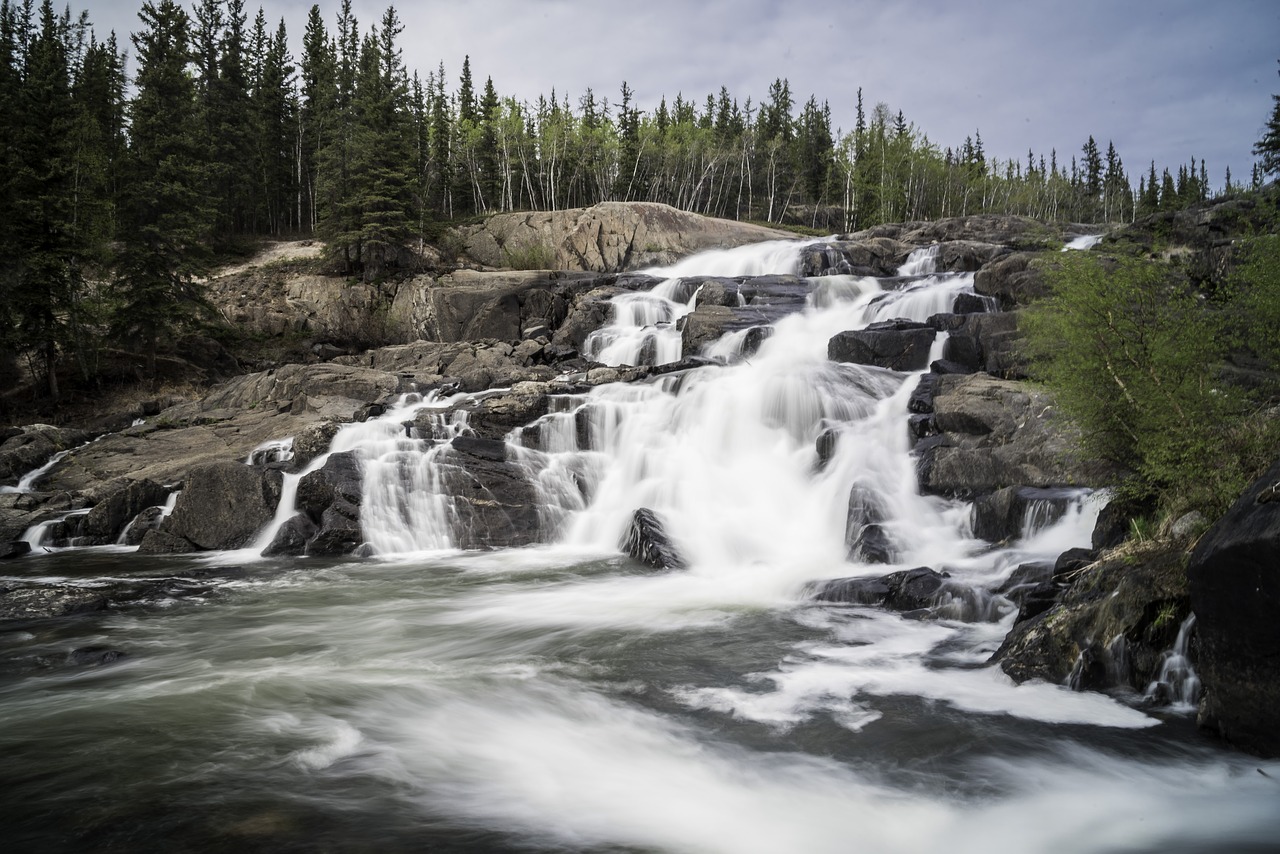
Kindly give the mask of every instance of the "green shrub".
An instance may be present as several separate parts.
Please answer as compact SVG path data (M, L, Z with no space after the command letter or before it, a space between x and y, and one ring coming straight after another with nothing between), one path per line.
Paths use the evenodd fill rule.
M513 248L509 247L503 247L504 266L513 270L551 270L556 269L556 259L554 251L543 243L531 243Z
M1272 370L1280 368L1280 235L1270 234L1241 241L1239 253L1240 260L1228 280L1227 294L1231 331L1230 344L1250 351L1256 356L1266 361Z
M1051 296L1028 309L1024 327L1037 375L1052 388L1063 410L1081 427L1087 451L1119 465L1133 474L1120 488L1131 497L1155 497L1166 512L1200 509L1210 513L1222 512L1255 474L1259 450L1275 432L1273 420L1257 418L1243 392L1216 382L1217 370L1234 337L1227 324L1238 312L1210 307L1183 279L1159 263L1128 258L1100 258L1084 253L1069 253L1056 268L1045 270Z

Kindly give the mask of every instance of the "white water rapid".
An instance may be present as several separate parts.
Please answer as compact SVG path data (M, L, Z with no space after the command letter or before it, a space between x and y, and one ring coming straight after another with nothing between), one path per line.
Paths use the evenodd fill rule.
M1274 852L1280 835L1280 764L1241 757L1197 736L1187 715L1150 714L1105 696L1037 682L1017 686L988 661L1013 624L1014 606L991 592L1018 567L1088 543L1101 498L1083 496L1030 510L1023 539L999 550L972 537L968 504L919 494L907 427L907 401L919 375L829 361L830 337L879 321L946 313L973 277L938 273L923 250L892 280L831 276L797 282L809 295L745 356L743 328L706 346L721 363L555 397L537 425L508 435L504 462L533 478L542 545L467 552L450 441L469 432L462 396L408 396L376 420L345 426L307 472L348 451L363 473L363 558L258 558L293 513L300 473L287 476L279 512L251 550L208 558L150 558L72 550L27 563L52 585L143 570L210 590L145 609L95 612L51 629L40 623L0 636L0 751L5 757L5 837L13 851L180 850L539 852L738 854L881 852L1127 852ZM682 277L795 274L799 242L706 254L660 272L662 294L621 297L597 358L675 362L681 313L697 306ZM951 575L928 615L813 601L810 585L837 577L881 575L925 565ZM689 568L655 572L620 554L619 541L639 507L655 511ZM866 518L880 520L890 563L851 560L850 536ZM72 666L105 649L122 654L111 666Z

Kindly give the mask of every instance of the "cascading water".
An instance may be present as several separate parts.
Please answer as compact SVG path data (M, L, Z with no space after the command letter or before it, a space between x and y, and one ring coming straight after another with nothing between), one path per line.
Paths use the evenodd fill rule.
M904 427L909 376L877 368L833 363L827 358L827 341L836 333L893 318L920 320L949 310L957 294L972 288L972 275L933 275L936 246L914 253L900 272L918 278L898 291L884 291L876 280L825 276L822 293L805 310L782 319L749 360L733 366L702 368L646 386L614 385L599 387L542 419L524 456L536 473L544 502L560 511L566 544L605 550L615 547L636 508L649 507L668 521L670 532L697 566L729 569L745 562L778 570L775 581L781 588L816 574L847 572L845 535L847 498L855 482L873 493L891 537L902 540L901 561L923 563L962 556L973 547L962 538L959 507L918 495ZM754 249L763 260L750 266L766 273L794 273L797 253L793 243L789 258L772 245ZM814 440L833 427L841 434L836 457L816 476Z
M905 423L914 374L828 361L830 336L879 321L945 312L972 277L937 273L917 254L910 277L889 282L842 276L807 281L809 304L780 320L744 360L741 329L708 346L729 363L552 398L546 417L508 437L507 453L535 480L547 545L461 553L452 439L468 433L462 397L407 397L377 420L344 426L312 471L349 452L365 473L361 520L375 560L233 561L236 569L215 597L138 612L96 613L73 625L0 635L0 751L5 757L5 838L15 850L259 850L779 852L1144 852L1271 851L1280 829L1275 803L1280 765L1232 755L1111 698L1035 682L1017 686L987 662L1014 620L1009 608L939 607L931 618L911 619L884 609L814 603L803 591L811 581L925 565L949 572L956 591L992 588L1022 563L1086 544L1098 504L1090 497L1004 550L971 539L967 505L919 494ZM618 555L618 540L637 507L655 509L690 568L653 573ZM798 243L764 264L755 248L694 259L666 277L794 272ZM851 529L874 515L894 552L889 566L849 561ZM109 647L125 654L118 666L72 669L66 652ZM79 573L74 554L29 563ZM98 554L108 574L138 560ZM266 534L287 522L295 507L288 496ZM179 556L166 571L187 573L205 564Z
M1088 250L1099 243L1103 239L1104 235L1100 234L1094 234L1090 235L1081 235L1067 242L1062 251L1081 250Z
M1149 700L1171 702L1175 710L1186 712L1195 712L1200 692L1200 680L1189 659L1189 649L1191 632L1195 624L1195 613L1187 616L1181 624L1173 647L1164 654L1159 677L1147 687L1145 694Z

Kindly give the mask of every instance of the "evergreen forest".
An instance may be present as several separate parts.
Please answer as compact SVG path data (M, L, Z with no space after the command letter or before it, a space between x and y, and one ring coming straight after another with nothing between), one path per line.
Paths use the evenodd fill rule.
M143 3L134 34L97 33L87 12L59 11L50 0L0 3L0 341L9 370L21 359L56 401L59 363L91 382L104 346L125 347L144 355L153 374L157 348L201 313L199 277L212 261L255 237L315 237L324 241L336 270L371 281L408 266L406 246L438 238L448 224L502 211L568 209L610 200L659 202L697 213L834 233L885 223L987 213L1086 223L1124 221L1260 186L1263 173L1213 186L1205 161L1138 169L1136 186L1114 145L1088 137L1080 146L1004 160L986 156L981 132L943 146L884 102L865 108L859 88L856 115L833 117L826 101L798 94L780 77L763 93L680 94L642 111L627 81L615 96L549 92L532 102L502 95L482 70L408 69L402 55L403 26L393 7L373 22L357 22L348 0L329 21L315 5L302 25L301 56L290 54L288 21L271 22L240 0L197 0L189 10L170 0Z

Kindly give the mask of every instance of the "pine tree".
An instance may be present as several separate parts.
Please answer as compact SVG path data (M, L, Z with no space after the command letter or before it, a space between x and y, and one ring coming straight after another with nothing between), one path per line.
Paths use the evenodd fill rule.
M256 70L251 101L256 121L255 156L259 203L267 230L274 235L282 234L295 219L293 202L296 194L296 121L297 105L293 85L295 69L287 47L287 33L283 18L274 35L266 41L260 64Z
M1089 136L1087 141L1082 148L1083 162L1082 190L1083 194L1081 214L1092 221L1098 216L1097 204L1101 196L1103 188L1102 182L1103 170L1102 159L1097 145L1093 136Z
M501 183L498 172L498 129L501 119L498 97L491 77L487 77L479 107L480 137L478 154L480 177L479 184L485 208L489 210L500 210Z
M363 41L359 57L357 82L353 104L355 120L349 162L349 198L344 201L342 220L321 222L331 249L341 251L353 270L358 268L369 281L397 265L403 244L412 233L414 188L407 76L396 40L403 28L393 8L388 8L379 24Z
M478 110L474 90L469 54L464 59L460 80L460 85L458 95L458 118L460 122L468 122L475 124L478 120Z
M76 123L65 38L67 23L54 12L51 0L44 0L40 8L38 30L28 45L16 106L12 187L12 237L16 263L4 293L15 314L14 344L35 357L46 382L49 398L59 398L57 366L60 343L66 339L66 314L83 284L79 256L81 250L75 225L75 156L73 134Z
M1261 136L1252 149L1252 153L1260 158L1260 169L1263 174L1268 175L1280 173L1280 94L1272 95L1273 103L1273 109Z
M298 169L300 184L299 190L302 209L301 225L304 229L315 230L318 218L318 193L320 154L329 142L336 108L336 89L335 48L328 37L318 5L313 5L309 12L303 39L303 51L300 66L300 83Z
M162 0L157 4L146 2L139 14L145 29L133 36L139 67L135 81L136 93L130 107L131 140L120 207L119 258L113 296L112 330L119 339L142 347L147 376L155 376L157 345L179 332L205 304L193 279L202 269L211 213L206 206L207 175L200 162L204 149L199 142L195 85L187 67L191 56L189 18L172 0Z
M355 100L361 52L357 21L352 11L350 0L343 0L337 20L336 51L330 130L319 154L316 234L327 242L329 255L340 258L345 272L353 272L359 265L358 237L360 218L352 181L353 162L356 156L357 136L359 131Z

